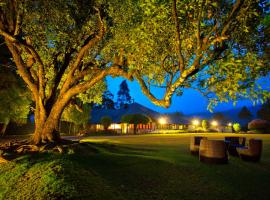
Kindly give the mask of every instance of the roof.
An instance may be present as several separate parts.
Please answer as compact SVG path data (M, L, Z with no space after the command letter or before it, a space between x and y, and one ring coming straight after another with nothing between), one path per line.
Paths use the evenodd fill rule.
M140 104L136 103L131 103L133 104L129 104L126 108L116 109L110 109L94 108L92 109L90 123L93 124L100 124L101 118L105 116L108 116L112 118L113 123L120 123L123 115L132 114L143 114L149 117L154 121L158 121L159 118L164 117L169 124L188 124L189 119L188 121L185 117L175 114L162 114L153 110L150 109Z

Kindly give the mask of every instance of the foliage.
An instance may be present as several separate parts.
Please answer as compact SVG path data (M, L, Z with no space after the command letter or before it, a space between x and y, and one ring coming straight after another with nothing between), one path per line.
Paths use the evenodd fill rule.
M217 121L217 122L222 124L223 122L224 124L227 123L229 121L227 117L221 112L217 112L213 114L212 119Z
M238 117L241 119L246 119L250 120L252 118L252 114L251 113L246 106L243 106L239 113L238 112Z
M111 29L114 39L110 44L114 49L118 47L125 49L126 56L131 69L139 69L136 73L145 94L154 102L161 105L174 93L181 95L185 88L194 88L202 93L210 99L209 109L219 102L231 100L236 101L240 98L249 98L255 101L269 95L266 90L260 90L255 80L269 72L269 58L266 51L269 47L269 40L267 32L268 24L260 25L267 14L269 5L265 2L261 2L249 0L245 1L168 1L129 1L123 2L119 0L114 2L122 6L108 8L113 18L114 25ZM166 88L166 93L160 101L159 96L149 92L156 87ZM138 77L143 76L143 80Z
M233 130L237 133L241 131L241 125L238 123L234 123L233 126Z
M270 100L268 99L261 107L257 112L257 117L260 117L258 118L266 120L270 121Z
M103 126L105 130L108 130L109 126L111 125L112 121L111 117L107 116L105 116L101 118L101 121L100 121Z
M136 79L139 83L144 94L154 103L160 106L169 107L174 94L181 95L186 88L195 88L210 99L209 109L219 102L248 98L254 101L265 101L270 94L255 81L269 73L269 34L268 6L267 1L250 0L222 1L191 1L131 0L124 1L120 0L67 1L61 0L50 1L44 0L35 1L27 0L18 1L14 0L2 0L0 6L0 37L4 39L11 53L19 74L26 83L32 94L36 107L36 142L40 142L41 138L51 140L53 131L51 127L56 127L64 108L72 98L80 96L87 91L84 97L92 96L89 100L93 99L101 101L102 89L97 94L94 89L99 89L103 85L106 76L121 76L131 80ZM164 95L156 95L151 91L155 86L163 88Z
M91 105L89 104L83 104L79 101L77 102L72 104L72 103L68 106L65 109L62 115L62 120L65 121L73 123L77 125L83 125L88 124L91 116L90 117L91 111ZM78 106L77 103L80 104L82 105L80 106Z
M206 119L202 120L202 127L204 131L208 130L209 126L209 124L208 120L204 120Z
M150 118L148 116L141 114L129 114L122 116L121 121L123 123L133 124L134 126L134 134L136 134L137 130L137 125L140 124L146 124L150 122Z
M27 119L30 109L31 99L30 95L21 79L13 72L11 70L4 67L0 67L0 122L6 124L10 121L18 123L26 123Z
M104 91L104 92L102 96L102 102L101 107L107 109L114 109L115 106L114 103L115 105L114 100L114 95L108 90Z
M132 103L132 101L131 97L129 93L129 90L126 80L125 80L121 82L119 90L117 94L117 105L120 109L121 108L128 104Z
M252 120L249 124L248 122L248 129L251 130L259 130L263 132L265 132L270 131L270 122L266 120L258 119L254 119L256 120Z

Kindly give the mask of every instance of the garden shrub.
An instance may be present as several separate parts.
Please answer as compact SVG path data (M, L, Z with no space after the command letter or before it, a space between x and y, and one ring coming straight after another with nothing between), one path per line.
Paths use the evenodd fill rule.
M241 131L241 125L238 123L234 123L233 126L233 130L237 133Z
M252 131L252 132L256 131L258 133L265 133L269 131L270 131L270 122L269 122L266 120L258 119L254 119L256 120L252 120L248 125L248 129Z
M112 122L112 121L111 117L107 116L103 116L101 119L101 123L106 131L107 131Z

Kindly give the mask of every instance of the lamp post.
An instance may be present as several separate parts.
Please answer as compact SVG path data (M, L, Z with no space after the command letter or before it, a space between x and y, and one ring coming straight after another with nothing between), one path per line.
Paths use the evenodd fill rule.
M194 119L193 118L192 123L194 126L195 132L196 130L196 129L200 122L198 119Z
M229 121L228 126L229 127L231 132L233 132L232 125L231 121L230 123Z
M161 126L161 129L163 124L164 126L167 122L165 118L163 117L161 117L161 119L160 117L158 121Z
M211 125L215 128L217 128L218 124L218 122L214 120L214 121L211 122Z

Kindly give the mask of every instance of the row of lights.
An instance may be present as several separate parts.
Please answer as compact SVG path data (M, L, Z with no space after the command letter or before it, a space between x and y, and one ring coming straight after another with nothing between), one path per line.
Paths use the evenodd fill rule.
M201 123L200 122L198 119L194 119L193 121L192 119L192 124L196 126L197 126ZM167 122L165 118L160 118L159 120L159 124L166 124ZM217 121L215 120L214 119L211 123L212 126L218 126L219 125ZM232 126L232 123L228 123L228 126Z
M193 125L198 126L200 123L201 122L197 119L194 119L192 122ZM212 126L218 126L218 122L215 120L214 119L211 123ZM232 123L228 123L228 126L232 126Z

